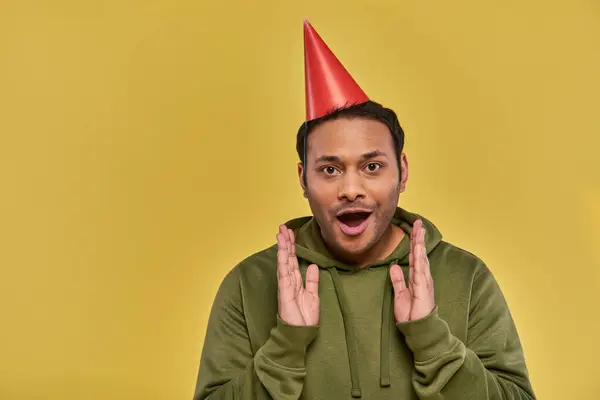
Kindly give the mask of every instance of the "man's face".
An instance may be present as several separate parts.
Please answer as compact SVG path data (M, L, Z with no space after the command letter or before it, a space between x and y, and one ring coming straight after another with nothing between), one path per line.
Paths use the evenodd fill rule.
M299 164L299 176L302 184L302 168L307 168L307 186L305 190L311 209L321 229L324 241L334 252L349 258L362 255L381 239L388 229L398 203L399 194L404 191L407 174L406 157L402 155L403 176L401 180L391 134L386 125L376 120L357 117L348 118L343 117L320 124L309 134L306 165Z

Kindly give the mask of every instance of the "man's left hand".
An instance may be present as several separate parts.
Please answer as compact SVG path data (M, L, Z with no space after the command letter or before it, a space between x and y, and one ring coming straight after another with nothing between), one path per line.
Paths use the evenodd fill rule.
M434 286L424 241L425 231L421 220L417 220L414 224L410 236L409 271L409 283L407 287L402 270L398 265L393 265L390 269L390 277L392 281L394 292L394 312L396 323L398 323L420 319L425 317L431 313L435 307Z

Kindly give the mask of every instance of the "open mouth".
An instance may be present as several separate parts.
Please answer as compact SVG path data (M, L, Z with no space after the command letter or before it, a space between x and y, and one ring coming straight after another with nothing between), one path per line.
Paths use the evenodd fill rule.
M365 231L368 224L368 222L371 212L361 211L357 211L355 212L347 212L337 216L337 218L340 223L340 228L343 233L349 236L355 236L359 235Z
M370 215L372 213L366 212L353 212L340 215L336 218L345 225L351 227L356 227L363 223Z

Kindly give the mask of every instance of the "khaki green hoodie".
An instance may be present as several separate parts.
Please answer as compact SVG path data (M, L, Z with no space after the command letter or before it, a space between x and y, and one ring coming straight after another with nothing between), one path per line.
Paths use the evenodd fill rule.
M359 398L366 399L442 399L446 400L535 399L516 327L501 291L490 271L477 257L446 242L433 224L424 218L398 208L392 223L410 234L414 220L422 218L426 232L426 246L435 287L436 308L428 317L396 325L393 313L393 292L389 276L389 265L398 262L408 283L408 234L390 256L362 269L335 261L324 245L315 219L308 217L293 220L285 224L296 233L298 258L303 278L308 265L315 262L320 268L319 294L321 306L319 327L289 326L277 317L276 245L251 256L229 271L218 290L209 319L200 365L194 399L318 399L331 400Z

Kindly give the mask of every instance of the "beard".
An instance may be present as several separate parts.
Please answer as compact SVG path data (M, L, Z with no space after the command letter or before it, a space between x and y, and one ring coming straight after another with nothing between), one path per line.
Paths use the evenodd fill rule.
M333 256L340 261L351 264L358 262L370 253L391 229L391 222L398 206L400 190L400 182L390 189L382 203L364 201L346 202L326 208L312 202L310 194L307 196L316 221L318 223L323 241ZM339 212L350 208L358 208L370 211L368 225L365 231L356 237L347 237L341 232L337 216Z

